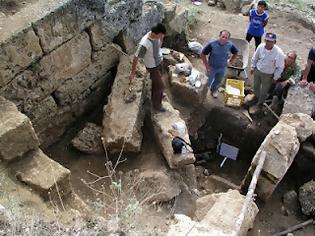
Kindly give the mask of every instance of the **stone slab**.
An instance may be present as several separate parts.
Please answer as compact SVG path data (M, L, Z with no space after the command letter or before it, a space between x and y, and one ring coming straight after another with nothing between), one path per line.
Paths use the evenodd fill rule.
M138 66L138 71L132 85L132 92L129 92L129 76L131 69L131 58L122 55L118 68L117 73L107 105L104 106L103 127L102 137L105 145L109 152L119 152L124 145L124 152L138 152L141 150L142 138L143 137L141 127L143 126L144 114L144 110L143 106L145 95L144 83L145 75L145 68L142 66ZM126 98L132 98L127 102Z
M70 171L58 163L54 161L48 157L39 149L37 149L28 153L25 158L16 163L12 164L11 168L14 174L18 180L24 183L30 187L46 200L59 200L59 194L61 197L65 196L71 192L70 177Z
M0 88L4 87L7 84L20 72L42 56L43 53L40 44L39 40L32 28L28 26L28 28L21 31L12 36L10 39L4 42L0 42Z
M179 168L191 164L195 162L195 158L193 153L188 152L184 154L173 154L172 142L173 136L168 132L173 129L173 125L177 122L185 123L181 118L178 110L175 110L169 102L163 100L163 107L165 107L167 111L165 112L158 112L152 111L151 118L154 130L154 134L158 145L170 168L174 169ZM190 143L187 127L185 125L185 132L179 136Z
M221 194L201 222L202 224L207 226L212 229L222 230L231 234L228 235L234 235L236 228L236 223L239 215L240 215L243 205L245 201L245 196L241 195L237 190L230 190L227 192ZM253 202L246 211L239 235L246 235L248 230L252 228L256 216L258 212L258 208L254 202Z
M306 88L302 88L299 86L293 86L295 87L290 87L288 94L283 107L282 114L291 113L303 113L308 115L311 116L314 111L315 98L315 94L310 91L306 86Z
M90 65L78 74L67 80L54 92L54 96L58 101L58 105L64 106L73 104L79 99L82 94L86 94L93 84L108 72L112 68L118 65L120 55L121 51L118 46L113 44L108 45L92 55L92 61Z
M0 97L0 153L0 158L6 161L10 161L16 158L21 156L25 153L30 150L35 149L39 146L39 142L36 135L31 123L28 117L18 111L15 105L11 102L7 100L2 97Z

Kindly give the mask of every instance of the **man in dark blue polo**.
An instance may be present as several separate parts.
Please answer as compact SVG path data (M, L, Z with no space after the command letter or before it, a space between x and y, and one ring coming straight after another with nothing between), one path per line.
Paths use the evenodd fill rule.
M203 49L201 54L201 58L206 68L207 73L208 77L211 94L215 99L218 95L217 89L219 85L224 77L226 69L228 63L232 64L236 57L238 50L229 40L231 33L226 30L221 31L217 40L213 40L207 43L207 44ZM233 54L230 60L228 62L229 53ZM208 61L206 57L209 53Z

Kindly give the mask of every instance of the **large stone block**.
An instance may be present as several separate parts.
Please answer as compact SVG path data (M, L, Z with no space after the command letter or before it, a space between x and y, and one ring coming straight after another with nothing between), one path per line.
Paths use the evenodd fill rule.
M25 158L16 163L12 164L12 170L17 179L29 186L46 200L50 200L51 199L59 201L59 194L61 197L65 196L71 192L70 177L70 171L58 163L48 157L39 149L37 149L28 153Z
M292 114L288 113L282 115L281 118L280 122L283 122L295 128L300 142L303 142L309 137L313 134L315 134L315 122L309 115L302 113L296 113Z
M66 1L61 1L52 8L50 12L43 16L41 19L34 22L33 26L36 32L40 39L44 52L48 53L80 33L81 32L95 21L95 18L99 18L104 14L104 10L105 2L100 0L82 1L84 0L68 0ZM41 7L45 8L44 6Z
M130 39L135 41L136 42L137 42L141 39L143 35L144 35L151 30L150 29L158 23L162 22L164 15L165 8L164 7L161 3L157 2L146 2L148 3L144 3L142 10L142 14L140 18L137 21L130 23L129 27L126 29L127 35Z
M295 128L281 121L270 131L256 153L247 174L243 180L242 188L243 192L248 186L252 178L253 173L257 164L262 151L266 151L266 160L265 160L262 172L258 179L256 191L260 199L265 201L269 198L288 170L292 163L295 157L299 150L300 144L298 138L297 132Z
M21 156L30 150L35 149L39 146L39 142L36 135L31 123L28 117L18 111L15 105L2 97L0 97L0 153L0 158L6 161L10 161L16 158Z
M103 131L102 135L104 143L110 152L119 152L123 146L125 152L138 152L141 150L142 138L142 132L141 128L143 124L144 114L144 110L143 106L145 95L144 84L145 74L145 70L143 66L139 67L137 74L132 86L133 87L132 92L129 92L129 74L131 70L131 61L129 57L123 56L122 55L118 68L117 74L114 83L112 87L112 91L109 97L108 104L104 107L103 126Z
M119 62L120 50L119 48L113 45L108 45L96 53L94 53L92 63L86 68L78 74L71 78L65 81L54 93L54 95L58 102L58 105L64 106L73 104L80 98L82 94L86 93L96 81L106 74L108 70L116 66Z
M188 22L188 10L182 6L180 5L176 5L175 15L173 19L168 22L167 23L167 35L171 35L180 34L186 30Z
M239 215L240 215L243 205L245 202L245 196L241 195L237 190L229 190L228 192L222 193L201 222L203 225L207 225L211 229L224 230L224 232L229 232L233 236L236 229L236 223ZM258 208L253 201L246 210L243 223L242 222L240 233L237 235L246 235L248 230L253 227L254 220L258 212Z
M151 118L153 125L156 141L160 148L163 155L168 163L169 167L173 169L178 168L194 163L195 159L194 154L189 152L180 154L174 154L172 146L172 142L173 136L168 132L174 129L173 126L178 122L186 124L180 117L179 111L174 109L169 102L163 101L163 107L165 107L167 111L165 112L156 112L152 111ZM179 136L188 142L190 142L188 132L185 125L185 131Z
M93 50L97 51L99 50L105 45L113 41L114 37L118 35L119 31L115 28L106 22L102 20L97 20L94 24L90 26L89 30L91 39L91 43L93 48Z
M278 122L277 124L270 132L266 137L264 141L258 150L256 155L260 155L260 152L265 151L266 153L266 160L264 164L263 171L271 175L276 179L280 181L285 174L292 163L294 158L298 151L300 146L296 131L294 127L281 123L283 122Z
M74 38L46 56L40 61L39 66L39 75L41 79L40 86L46 93L50 93L60 86L62 82L69 78L73 77L89 65L91 61L91 46L89 41L89 37L87 33L83 32Z
M76 37L41 59L38 63L34 64L30 68L19 75L4 88L0 92L3 96L12 101L18 106L20 110L26 113L48 96L60 86L65 80L73 77L90 64L91 60L91 48L87 33L82 33Z
M40 46L38 37L35 34L32 28L28 26L28 28L21 31L17 33L10 38L3 42L0 41L0 88L4 86L10 82L15 76L17 74L28 66L42 56L42 51Z
M208 82L207 78L203 73L199 72L199 77L201 84L198 88L191 84L190 82L185 80L185 76L177 74L173 71L175 71L174 67L170 67L170 74L169 72L172 93L177 100L184 103L188 104L192 106L199 106L204 100L208 91Z
M303 113L308 115L311 116L314 111L315 98L315 94L310 91L306 86L306 88L302 88L299 86L293 86L295 87L290 87L286 100L283 107L282 114L291 113Z

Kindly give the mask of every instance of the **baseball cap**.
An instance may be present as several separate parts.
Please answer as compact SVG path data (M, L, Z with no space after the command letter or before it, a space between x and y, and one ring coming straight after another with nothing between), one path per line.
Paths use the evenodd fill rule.
M277 36L276 38L276 34L272 33L266 33L265 36L265 40L274 42L275 40L276 42Z

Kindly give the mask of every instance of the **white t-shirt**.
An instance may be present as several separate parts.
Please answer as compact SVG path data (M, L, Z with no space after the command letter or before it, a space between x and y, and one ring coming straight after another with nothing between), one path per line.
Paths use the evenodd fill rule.
M150 38L149 36L151 32L150 32L143 36L143 37L140 42L137 50L135 54L135 56L143 59L144 63L147 68L154 68L160 65L163 59L162 53L160 49L160 41L159 39L155 40Z

